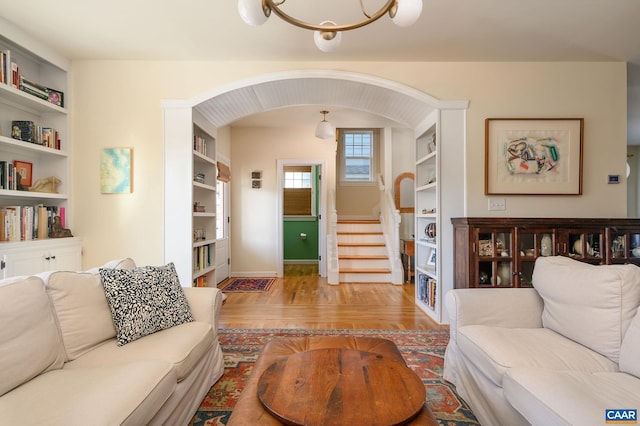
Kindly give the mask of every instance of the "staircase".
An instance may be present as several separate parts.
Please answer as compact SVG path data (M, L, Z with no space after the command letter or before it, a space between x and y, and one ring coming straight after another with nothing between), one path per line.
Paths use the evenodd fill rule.
M336 229L338 250L339 282L350 282L387 283L392 282L391 268L384 236L380 221L374 220L338 220Z

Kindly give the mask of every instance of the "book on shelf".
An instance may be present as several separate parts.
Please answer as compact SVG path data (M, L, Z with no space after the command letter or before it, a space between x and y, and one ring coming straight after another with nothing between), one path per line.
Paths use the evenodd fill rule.
M63 107L63 92L53 89L47 87L38 83L32 81L28 79L21 75L19 78L20 90L47 101L53 104Z
M50 88L29 79L22 75L20 67L16 62L11 60L11 50L2 50L0 53L0 82L24 92L30 95L41 99L58 106L64 107L64 93L59 90Z
M435 311L437 296L437 280L425 274L419 274L418 281L418 298L428 306Z
M49 148L60 150L60 135L58 131L50 127L38 125L32 121L26 120L14 120L12 123L12 127L11 138L40 145Z
M7 82L7 77L8 73L7 70L6 65L10 59L10 51L0 51L0 83L2 83L6 84Z
M30 86L21 84L20 89L21 90L26 93L44 100L48 100L48 94Z
M55 216L59 216L64 215L65 208L57 206L47 206L41 204L33 206L23 205L7 206L0 208L0 241L25 241L37 239L45 239L49 237L50 228Z
M19 88L20 73L20 69L18 65L14 62L11 62L11 81L10 86L14 88Z
M16 171L13 162L1 160L0 163L0 188L8 190L16 190L15 183L17 181L16 176Z
M195 151L203 155L207 155L207 143L206 139L198 135L194 135L194 142L193 147L194 151Z
M199 183L204 184L205 182L205 174L203 173L196 173L194 176L194 181Z
M210 267L211 265L211 244L200 246L193 249L193 271L200 271Z

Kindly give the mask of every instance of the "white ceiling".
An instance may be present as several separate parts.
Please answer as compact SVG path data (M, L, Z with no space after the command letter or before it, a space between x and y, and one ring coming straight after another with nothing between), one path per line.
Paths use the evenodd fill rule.
M413 27L398 28L386 17L364 28L345 33L340 49L329 54L318 51L313 44L311 32L293 27L273 16L262 27L249 27L238 17L236 0L62 0L0 0L0 15L72 59L206 60L359 61L626 61L631 63L629 77L629 143L640 145L640 0L424 0L423 15ZM358 0L288 0L285 6L291 14L317 22L328 19L341 23L361 19L357 14ZM264 120L270 123L295 117L295 113L287 109L269 112ZM363 0L369 12L377 8L385 0ZM309 107L299 113L319 115L317 107ZM260 122L260 116L246 119Z

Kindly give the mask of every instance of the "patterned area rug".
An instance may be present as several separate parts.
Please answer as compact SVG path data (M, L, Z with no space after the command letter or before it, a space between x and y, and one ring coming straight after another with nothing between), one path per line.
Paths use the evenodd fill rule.
M210 390L190 423L194 426L203 426L226 425L226 424L263 345L275 337L309 336L316 335L347 335L385 338L393 341L398 347L408 366L414 370L426 385L427 401L441 425L456 426L479 425L467 404L456 393L453 387L442 379L443 357L449 337L448 331L432 330L307 330L285 329L223 329L218 333L224 354L225 366L224 375Z
M275 282L275 278L234 278L220 288L224 292L265 292L269 290Z

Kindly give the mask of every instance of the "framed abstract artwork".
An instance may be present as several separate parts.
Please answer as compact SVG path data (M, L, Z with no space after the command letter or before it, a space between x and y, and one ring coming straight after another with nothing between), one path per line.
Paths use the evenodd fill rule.
M110 194L132 193L132 180L131 176L132 152L132 148L103 148L101 152L100 165L100 185L101 193Z
M582 195L582 171L584 118L490 118L485 120L485 195Z

